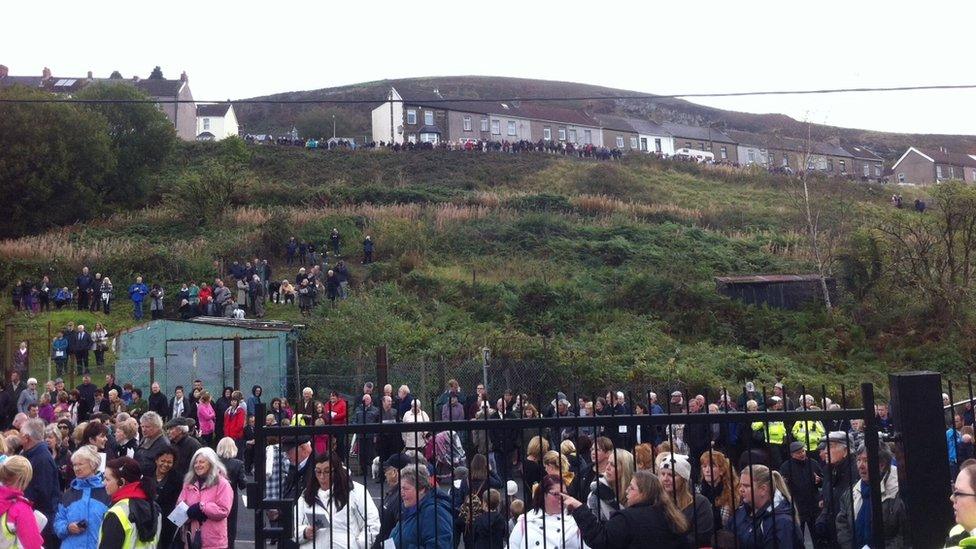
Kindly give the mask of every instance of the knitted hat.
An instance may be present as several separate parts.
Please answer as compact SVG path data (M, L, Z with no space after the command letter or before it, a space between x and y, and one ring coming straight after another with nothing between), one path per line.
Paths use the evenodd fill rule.
M662 453L657 456L655 460L657 469L670 469L687 481L690 481L691 473L691 465L688 456L670 453Z

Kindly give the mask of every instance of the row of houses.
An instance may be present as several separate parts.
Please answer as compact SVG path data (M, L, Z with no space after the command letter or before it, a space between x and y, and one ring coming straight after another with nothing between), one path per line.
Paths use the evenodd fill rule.
M755 165L788 171L815 170L832 175L858 177L876 181L884 176L884 159L864 147L841 147L839 143L826 143L722 129L599 114L557 107L484 101L444 100L437 91L425 99L405 99L392 87L386 101L372 111L372 138L374 142L397 143L416 142L515 141L548 142L613 148L626 152L643 152L669 156L676 155L739 165Z
M167 79L157 72L144 79L135 76L130 79L125 78L117 71L107 78L94 77L90 70L85 77L54 76L49 68L45 67L40 75L26 76L14 76L9 74L9 67L0 64L0 88L19 86L41 90L68 97L93 84L118 84L129 85L141 91L157 102L156 107L167 116L180 138L186 140L216 140L238 135L239 125L232 104L198 104L193 101L187 74L183 72L179 79Z

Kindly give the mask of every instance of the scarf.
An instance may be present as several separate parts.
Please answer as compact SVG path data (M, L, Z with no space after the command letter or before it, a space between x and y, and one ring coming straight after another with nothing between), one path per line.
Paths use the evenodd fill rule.
M129 482L117 490L112 496L111 500L113 504L124 499L137 499L148 500L148 498L139 482Z
M872 542L872 502L869 483L862 482L860 483L861 500L862 504L855 520L854 529L854 547L860 547L869 546Z

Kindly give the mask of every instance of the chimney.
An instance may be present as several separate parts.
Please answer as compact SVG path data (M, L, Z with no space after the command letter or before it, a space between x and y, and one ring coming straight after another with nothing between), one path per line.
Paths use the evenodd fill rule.
M51 71L48 67L44 67L42 71L42 79L45 80L51 79L52 76Z
M180 80L183 82L188 82L188 77L186 71L183 71L181 74Z
M135 75L132 77L132 81L135 82L139 82L140 79L139 78L137 75Z
M8 67L4 65L0 65L0 78L3 78L8 76L9 71Z
M93 72L88 70L87 75L88 80L93 80Z

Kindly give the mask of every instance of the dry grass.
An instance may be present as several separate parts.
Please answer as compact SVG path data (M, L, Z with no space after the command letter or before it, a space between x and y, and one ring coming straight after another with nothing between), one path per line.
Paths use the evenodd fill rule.
M31 260L40 258L55 259L73 263L84 261L95 261L112 256L128 254L134 250L135 244L130 240L119 238L109 238L82 245L70 240L71 227L40 235L24 237L19 239L0 241L0 257L10 260Z
M673 204L650 204L625 201L604 195L584 195L571 198L570 203L581 211L593 214L603 214L607 215L620 214L633 218L637 218L659 214L670 214L697 223L701 221L704 213L699 209L686 208Z

